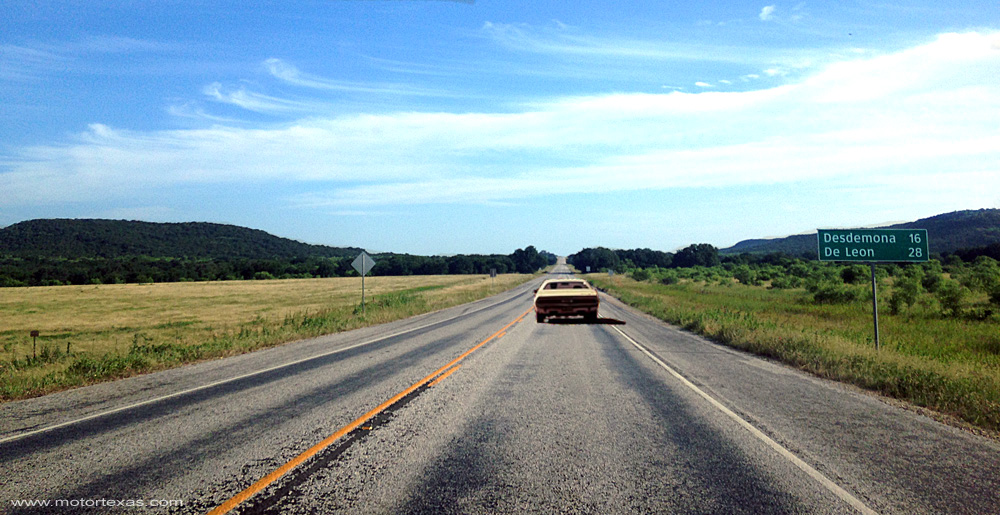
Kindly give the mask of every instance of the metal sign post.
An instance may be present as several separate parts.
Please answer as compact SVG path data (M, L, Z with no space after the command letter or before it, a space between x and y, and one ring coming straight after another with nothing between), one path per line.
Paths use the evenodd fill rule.
M365 297L365 277L375 264L374 260L365 252L360 253L352 263L352 267L360 273L362 278L362 302L363 316L366 316Z
M859 262L869 264L871 272L873 320L874 328L874 341L876 350L880 350L880 341L877 304L877 285L875 264L879 262L925 262L929 260L929 245L926 229L819 229L817 233L819 261Z
M874 340L876 351L880 351L879 325L878 321L877 298L877 286L875 264L870 262L872 291L873 298L872 298L874 329Z

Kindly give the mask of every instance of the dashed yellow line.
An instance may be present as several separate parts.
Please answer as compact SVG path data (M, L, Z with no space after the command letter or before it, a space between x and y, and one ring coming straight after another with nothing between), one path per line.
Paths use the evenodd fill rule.
M435 384L457 370L458 363L490 341L506 334L507 330L520 321L532 311L532 307L498 331L447 364L391 398L310 448L256 482L244 490L209 512L208 515L221 515L227 513L286 474L290 471L328 447L338 440L359 427L411 393L433 381Z

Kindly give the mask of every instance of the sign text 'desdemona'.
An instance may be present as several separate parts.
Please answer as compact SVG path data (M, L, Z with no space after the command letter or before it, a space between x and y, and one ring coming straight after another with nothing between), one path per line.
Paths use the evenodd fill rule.
M894 262L922 262L928 260L928 248L927 231L923 229L849 229L841 230L819 229L818 234L818 252L820 261Z

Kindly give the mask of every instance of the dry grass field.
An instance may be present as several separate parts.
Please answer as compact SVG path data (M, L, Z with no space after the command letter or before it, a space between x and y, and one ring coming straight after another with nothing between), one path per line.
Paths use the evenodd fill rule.
M514 287L534 276L509 274L496 277L495 286L488 275L373 277L365 278L367 308L364 317L360 312L361 278L345 278L42 287L0 289L0 401L42 394L73 386L175 366L192 361L230 355L306 337L382 323L475 300ZM40 331L36 346L28 334Z

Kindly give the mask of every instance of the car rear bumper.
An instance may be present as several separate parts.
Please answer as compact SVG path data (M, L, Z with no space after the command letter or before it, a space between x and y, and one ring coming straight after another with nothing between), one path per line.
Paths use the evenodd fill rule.
M536 300L535 305L535 310L538 315L545 316L564 316L587 315L594 315L598 312L599 306L599 301L596 297L574 298L553 298L549 299L541 298Z

